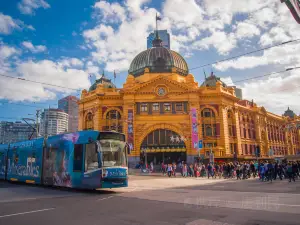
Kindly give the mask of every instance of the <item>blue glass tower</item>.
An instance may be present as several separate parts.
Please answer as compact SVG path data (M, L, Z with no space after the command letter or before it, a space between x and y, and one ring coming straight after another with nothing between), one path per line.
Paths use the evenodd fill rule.
M168 30L158 30L158 34L160 38L163 42L162 43L163 47L170 49L170 36L168 32L166 31ZM147 49L154 47L152 45L152 43L153 39L154 41L155 36L155 32L151 32L147 38Z

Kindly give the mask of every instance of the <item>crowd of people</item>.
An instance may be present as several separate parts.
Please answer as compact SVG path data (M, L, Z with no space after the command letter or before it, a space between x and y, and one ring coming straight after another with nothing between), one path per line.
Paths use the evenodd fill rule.
M184 177L208 177L208 179L213 178L235 179L239 180L251 178L251 177L256 178L258 177L261 181L268 181L272 182L273 180L280 179L280 180L287 179L291 182L291 181L295 181L296 178L300 177L300 162L285 162L283 163L267 161L256 162L250 161L252 162L245 162L213 163L204 164L195 162L194 164L186 164L185 162L165 164L162 161L160 170L164 176L175 177L179 174ZM150 171L153 172L153 164L150 163Z

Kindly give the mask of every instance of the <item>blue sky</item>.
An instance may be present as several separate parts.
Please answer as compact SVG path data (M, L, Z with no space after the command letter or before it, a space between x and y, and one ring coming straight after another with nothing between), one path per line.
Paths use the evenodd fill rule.
M112 78L113 70L117 71L116 86L121 87L125 80L130 63L134 56L146 48L146 37L154 28L156 11L161 15L160 28L167 29L171 35L171 48L181 53L186 59L190 69L199 66L232 56L294 39L300 38L299 25L293 19L285 5L271 0L227 0L225 6L223 0L210 1L206 0L128 0L124 1L74 0L11 0L0 2L0 74L12 76L81 90L90 86L103 70L108 77ZM13 118L27 117L34 112L36 108L55 107L59 98L70 94L79 96L80 92L1 77L0 82L0 121L6 117ZM262 75L300 65L300 42L264 51L250 56L204 68L208 74L212 70L226 82L231 85L235 81ZM245 98L252 99L272 112L280 114L289 106L299 115L300 109L298 102L300 81L299 72L295 70L288 73L237 83L243 89ZM190 71L200 84L203 80L203 68ZM34 107L28 107L16 104L26 104ZM222 2L224 7L219 7Z

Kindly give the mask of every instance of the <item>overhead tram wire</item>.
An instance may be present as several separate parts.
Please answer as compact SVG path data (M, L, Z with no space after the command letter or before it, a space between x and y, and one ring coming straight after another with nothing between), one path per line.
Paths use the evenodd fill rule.
M284 70L270 73L258 76L257 76L250 78L243 79L241 80L233 81L233 83L237 83L250 80L258 78L267 77L273 75L282 73L287 72L293 70L300 69L300 65L299 67L296 67L288 68Z
M63 86L51 84L42 82L35 81L26 79L21 77L17 77L11 76L0 74L0 76L9 78L14 79L15 79L23 81L30 82L34 83L41 84L45 85L50 86L61 88L68 89L76 91L80 91L80 89L71 88Z
M245 53L231 57L216 61L215 62L206 64L192 68L189 70L193 70L201 68L212 65L227 61L238 58L244 56L259 52L265 50L269 49L283 45L291 43L300 41L300 37L299 39L296 39L284 42L267 47L259 49Z

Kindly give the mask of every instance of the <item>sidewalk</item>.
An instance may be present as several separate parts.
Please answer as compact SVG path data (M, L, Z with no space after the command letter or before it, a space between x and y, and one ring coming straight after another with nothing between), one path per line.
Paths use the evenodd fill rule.
M163 174L159 172L155 172L149 173L151 172L147 173L149 172L141 172L141 169L133 169L129 168L129 175L144 176L163 176Z

